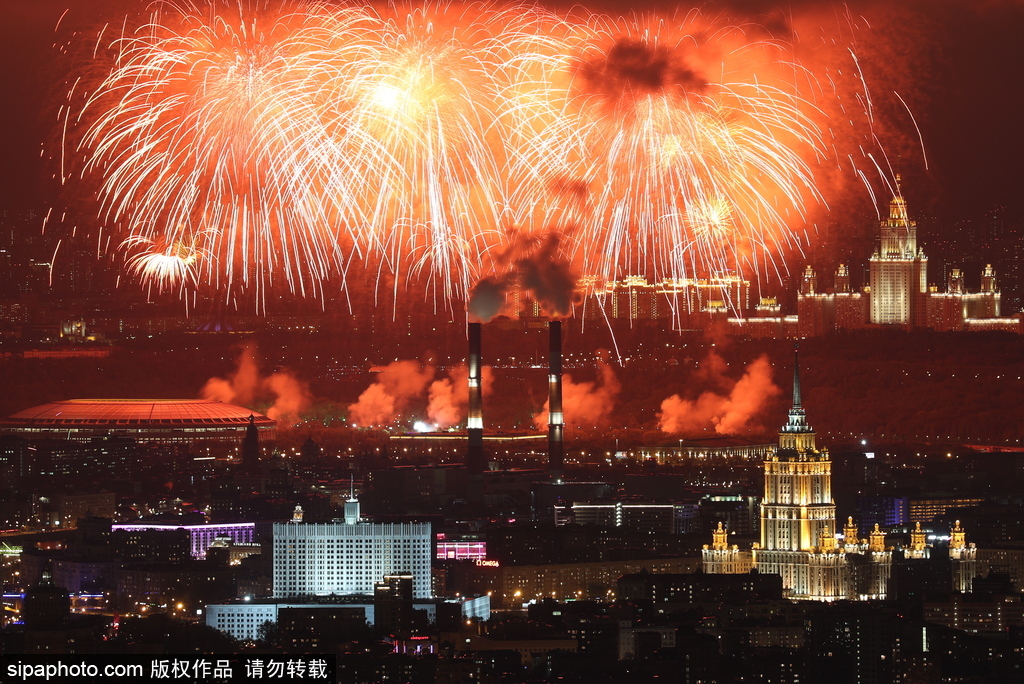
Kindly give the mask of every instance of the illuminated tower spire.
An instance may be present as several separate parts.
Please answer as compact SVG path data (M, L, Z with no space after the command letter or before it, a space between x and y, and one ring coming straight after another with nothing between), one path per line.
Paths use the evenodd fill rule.
M881 531L878 523L876 523L873 529L869 534L869 551L873 553L885 551L885 533Z
M716 530L713 531L713 543L712 548L715 550L728 550L728 532L724 527L722 522L719 522Z
M796 344L794 348L793 397L788 421L780 431L779 447L776 453L765 460L765 485L761 508L761 547L769 551L807 551L822 547L822 539L834 540L835 524L835 507L831 492L831 464L827 452L820 452L815 447L815 432L807 424L802 402L798 349ZM828 541L829 550L834 545ZM764 567L772 567L770 562Z
M844 527L844 544L851 546L855 546L859 543L858 534L858 528L852 517L848 517L847 523Z
M967 548L965 530L961 527L960 520L956 520L955 524L951 530L949 547L951 551L958 550L962 550Z
M802 406L802 400L799 370L799 343L795 343L794 348L794 360L792 402L787 424L780 430L780 449L791 449L801 452L813 452L815 448L815 434L812 428L807 424L805 411Z
M851 293L849 269L845 264L840 264L835 275L835 283L834 288L837 293Z
M922 297L927 291L927 258L917 246L917 223L910 219L906 200L903 195L899 177L897 176L887 218L880 221L879 244L870 261L870 319L872 323L881 324L922 325L926 316L926 305Z
M909 550L918 556L926 557L927 541L927 532L921 528L921 522L917 522L914 529L910 534L911 540Z
M817 283L815 271L811 265L807 265L802 277L800 287L800 295L813 295L817 293Z
M984 293L993 293L997 292L996 279L996 273L991 264L987 264L985 268L983 269L981 279L981 291Z
M798 355L799 349L799 344L798 342L794 344L794 360L793 383L793 408L796 409L801 408L802 404L801 391L799 373L799 359Z

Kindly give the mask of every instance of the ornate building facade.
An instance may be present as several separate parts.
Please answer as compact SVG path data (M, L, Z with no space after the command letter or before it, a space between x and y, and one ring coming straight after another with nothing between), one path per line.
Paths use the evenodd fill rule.
M827 601L841 599L876 599L885 597L891 569L892 554L884 545L884 534L876 527L863 541L852 518L848 520L842 540L837 540L834 502L831 491L831 461L827 451L817 449L814 430L807 422L802 404L798 360L795 354L792 406L787 424L779 431L779 448L764 461L765 488L760 510L760 542L750 550L741 550L736 546L729 547L725 530L716 530L712 547L704 546L703 565L706 573L738 573L756 569L762 573L779 574L791 598Z
M927 258L917 245L917 225L909 219L906 202L899 189L897 176L897 191L890 203L889 217L880 222L880 245L869 260L870 280L870 323L877 324L925 325L926 321L927 275Z
M951 530L949 548L949 553L952 564L953 584L953 589L962 593L971 592L973 587L973 580L978 573L977 564L977 549L974 543L967 543L965 530L961 527L960 521L956 520L955 524Z
M978 575L977 550L975 543L966 543L966 533L959 520L956 520L954 525L950 530L948 553L949 557L953 592L967 593L972 591L974 578ZM921 523L917 522L914 529L910 533L910 544L903 549L904 560L913 561L931 559L933 547L928 542L926 530L922 529Z

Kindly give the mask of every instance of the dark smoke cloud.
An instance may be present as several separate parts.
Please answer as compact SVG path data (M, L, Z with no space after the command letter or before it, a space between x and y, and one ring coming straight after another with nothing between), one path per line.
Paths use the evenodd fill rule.
M539 302L544 313L549 316L559 317L567 315L570 311L574 296L577 277L571 270L568 263L559 258L558 250L560 237L557 233L550 233L541 243L534 254L519 260L518 267L524 287L531 291Z
M490 276L479 281L472 291L468 305L471 317L482 322L487 322L499 314L505 303L505 296L508 285L507 277Z
M703 75L686 63L680 49L673 51L663 45L652 45L642 40L620 38L605 56L580 65L579 73L589 91L604 94L612 100L627 94L657 92L675 88L682 93L700 93L707 87L708 81Z
M506 295L512 289L518 287L530 291L539 304L544 315L550 317L560 317L568 315L574 302L577 277L570 265L559 253L562 234L556 231L551 231L541 236L514 235L509 249L497 260L497 267L506 269L504 273L482 279L472 290L468 306L471 319L487 322L500 313L506 302Z

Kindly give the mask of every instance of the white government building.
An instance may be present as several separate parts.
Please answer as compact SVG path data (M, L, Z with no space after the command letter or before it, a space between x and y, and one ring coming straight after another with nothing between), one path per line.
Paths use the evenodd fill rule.
M301 509L297 509L291 522L274 524L273 592L275 597L284 598L354 594L373 595L375 584L387 575L410 572L413 576L413 598L427 598L431 596L431 527L429 523L373 523L360 520L359 502L353 497L346 501L344 519L326 523L303 523Z
M326 523L303 523L301 508L297 507L291 522L274 524L273 598L245 598L206 606L206 624L241 640L256 639L261 624L276 623L280 610L293 608L358 609L370 625L375 624L374 586L388 576L412 574L413 609L427 612L427 620L432 622L440 603L459 603L464 618L489 619L490 599L488 595L450 599L431 598L431 566L432 546L430 523L372 523L361 519L358 502L353 496L345 504L344 519Z

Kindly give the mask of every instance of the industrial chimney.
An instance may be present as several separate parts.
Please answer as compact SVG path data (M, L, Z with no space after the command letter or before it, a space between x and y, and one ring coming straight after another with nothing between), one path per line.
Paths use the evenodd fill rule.
M482 323L477 322L469 322L468 327L469 351L468 356L468 380L469 398L467 422L468 444L468 450L466 464L470 474L479 474L484 471L486 463L483 444L482 391L481 340Z
M549 405L548 409L549 417L549 458L548 467L550 477L556 481L560 481L563 475L564 465L564 450L563 441L564 421L562 407L562 358L561 321L552 320L548 322L549 330Z

